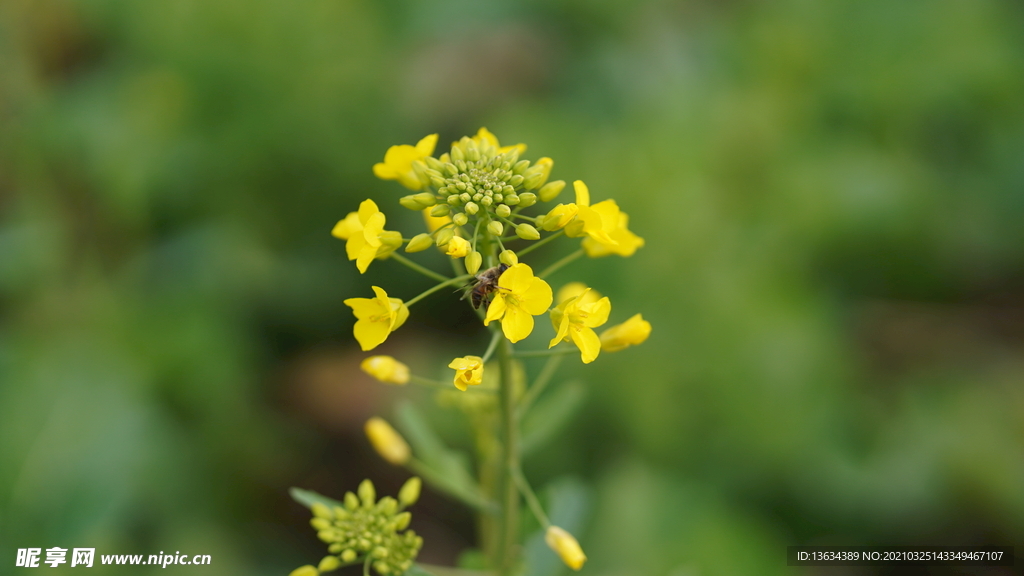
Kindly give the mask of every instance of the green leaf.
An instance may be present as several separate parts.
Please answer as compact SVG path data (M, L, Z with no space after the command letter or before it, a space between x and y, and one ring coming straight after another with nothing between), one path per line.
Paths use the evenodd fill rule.
M477 488L469 467L469 459L464 453L448 448L430 426L421 412L410 402L404 401L399 403L396 410L396 423L412 445L415 456L443 478L450 485L438 487L449 490L453 489L467 493L476 492ZM423 480L430 481L426 476Z
M544 501L551 523L564 529L579 538L589 512L592 498L590 488L581 481L570 477L562 477L549 484L540 497ZM556 576L568 570L561 560L547 545L544 539L545 529L540 529L527 539L524 549L525 562L527 569L524 576Z
M308 508L312 508L312 505L319 502L329 507L337 506L344 507L342 503L313 491L293 487L288 491L294 500Z
M570 420L582 405L586 395L586 388L579 381L573 381L562 385L550 391L539 400L529 411L523 419L521 445L522 454L526 455L547 442L559 432Z

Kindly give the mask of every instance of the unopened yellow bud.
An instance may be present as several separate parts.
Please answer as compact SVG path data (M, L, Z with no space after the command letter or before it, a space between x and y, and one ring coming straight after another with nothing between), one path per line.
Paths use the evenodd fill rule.
M395 465L402 465L409 461L411 451L409 446L401 435L396 431L384 420L375 416L366 422L365 429L368 438L376 451L386 460Z
M582 567L587 559L578 542L573 536L561 528L556 526L551 526L547 529L545 540L549 547L556 552L565 564L574 570L579 571Z
M450 240L454 237L454 230L450 227L444 228L437 231L435 237L435 241L436 245L440 247L447 245Z
M538 188L545 184L550 174L553 163L552 159L546 157L540 159L536 164L527 170L524 174L525 179L523 183L523 188L529 190Z
M611 327L601 333L600 337L602 350L606 352L615 352L643 342L649 337L651 330L651 324L643 319L641 314L636 314L625 322Z
M459 258L464 257L471 252L471 243L462 237L453 236L447 245L446 254L453 258Z
M547 183L539 189L538 194L540 200L546 202L554 200L566 186L566 182L562 180L557 180Z
M492 235L499 236L503 233L504 227L502 223L498 221L493 221L488 224L488 230Z
M382 244L393 249L402 245L402 236L400 231L383 231L378 237Z
M359 500L357 496L351 492L346 492L344 499L344 504L346 509L350 511L355 511L359 506Z
M434 194L429 192L422 192L414 195L413 196L414 199L425 208L428 207L433 206L438 202Z
M416 200L415 195L408 195L410 196L405 196L399 199L399 203L404 207L411 210L422 210L427 207Z
M409 380L409 370L408 366L398 361L394 357L383 355L376 355L364 359L359 367L365 372L381 382L405 385Z
M429 213L431 217L439 218L447 216L450 214L450 206L447 204L439 204L434 206L430 209Z
M422 233L413 237L406 246L405 251L410 253L422 251L428 248L434 244L434 241L430 234Z
M395 525L395 529L401 531L408 527L411 521L411 513L407 512L402 512L396 516L394 521Z
M516 226L516 235L525 240L538 240L540 236L539 232L530 224L523 223Z
M306 565L293 570L288 576L318 576L319 574L317 569L311 565Z
M376 493L375 488L371 480L365 478L360 484L357 491L362 504L365 507L372 507L376 501Z
M496 214L500 217L504 218L508 218L511 214L511 208L504 204L500 204L495 210Z
M519 207L524 208L529 207L533 205L537 202L537 195L531 192L526 192L519 195Z
M316 518L320 518L329 520L333 520L334 518L333 514L330 508L322 503L316 501L311 507L311 511Z
M518 264L518 258L514 251L506 249L502 251L499 255L499 261L506 265L511 266Z
M515 175L522 175L529 167L531 163L527 160L520 160L513 165L512 170ZM512 185L515 186L515 184Z
M338 569L341 565L339 558L335 556L325 556L320 562L317 568L321 573L328 572Z
M403 507L407 507L413 505L418 499L420 495L422 484L421 478L414 476L405 482L398 494L398 500Z
M468 274L476 274L479 270L482 264L482 255L477 251L471 251L465 258L464 263Z
M453 216L452 219L456 226L461 226L465 225L468 221L468 216L464 213L458 213Z
M465 205L464 209L468 214L473 215L477 214L479 210L479 205L474 202L470 202Z
M344 562L349 563L354 562L358 556L355 550L347 549L340 553L340 557Z

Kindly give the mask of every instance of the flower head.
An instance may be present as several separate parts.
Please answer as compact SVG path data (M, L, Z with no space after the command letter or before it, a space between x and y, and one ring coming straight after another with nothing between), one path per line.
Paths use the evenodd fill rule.
M469 386L481 385L483 377L484 367L481 357L476 356L464 356L466 357L455 358L447 367L457 370L453 380L455 387L462 391L466 391Z
M569 299L552 310L551 316L552 322L557 332L555 338L551 340L549 347L553 347L561 341L572 341L581 350L581 358L584 363L589 363L596 359L601 350L601 341L592 328L602 325L606 322L612 306L607 296L595 301L589 302L588 294L591 289L587 288L577 296Z
M372 260L385 258L391 254L402 242L400 233L395 231L387 231L383 228L386 221L385 215L381 212L372 200L368 199L361 203L358 212L349 213L346 218L338 222L332 231L332 235L340 239L346 240L346 250L349 260L356 260L357 267L361 274L365 272Z
M394 357L383 355L375 355L364 359L360 365L361 369L381 382L398 384L403 385L409 381L409 370L408 366L398 361Z
M487 311L484 323L487 325L491 322L500 319L505 337L514 343L526 338L532 331L534 324L532 316L544 314L552 303L552 291L549 285L543 280L534 276L531 268L523 263L517 263L504 271L498 281L498 289Z
M587 559L578 542L572 535L561 528L556 526L550 526L547 530L545 536L545 540L549 547L556 552L565 564L574 570L579 571Z
M438 134L431 134L420 140L415 146L407 145L399 145L391 146L387 151L384 158L384 162L375 164L372 171L378 178L386 180L397 180L404 186L412 190L420 190L424 184L413 169L413 162L429 157L433 153L438 138Z
M446 244L446 254L453 258L458 258L465 257L471 250L470 242L461 237L455 236Z
M606 352L615 352L643 342L649 337L651 330L651 324L643 319L641 314L636 314L625 322L608 328L600 334L601 349Z
M365 423L365 432L374 449L387 461L395 465L404 465L411 456L411 451L409 446L401 435L386 421L378 417L373 417Z
M357 319L353 332L363 351L371 350L386 340L387 336L402 325L409 316L408 309L400 299L388 297L386 291L376 286L371 287L376 294L376 298L350 298L345 300L344 304L351 307Z

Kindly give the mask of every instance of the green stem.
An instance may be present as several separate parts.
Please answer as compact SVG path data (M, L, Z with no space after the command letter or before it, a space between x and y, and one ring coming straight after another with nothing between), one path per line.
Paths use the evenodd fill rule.
M410 307L420 300L444 287L467 280L472 276L468 275L461 275L454 278L447 279L439 284L425 291L413 298L405 302L406 307Z
M482 363L486 363L490 359L494 352L498 343L503 335L502 331L499 329L494 329L491 340L482 358Z
M517 418L522 418L546 387L556 372L561 362L564 355L560 354L558 355L551 355L546 362L534 383L528 390L524 396L517 410Z
M428 564L420 562L415 563L428 572L437 576L494 576L495 572L487 571L473 570Z
M532 244L526 248L518 252L517 255L523 255L565 234L564 229L557 232Z
M574 261L584 255L585 253L583 249L579 249L549 266L537 275L543 278L552 274L564 266Z
M501 511L501 522L498 535L496 566L502 576L511 576L514 572L518 544L519 522L519 492L513 477L514 471L518 469L518 427L515 415L513 354L512 344L505 339L501 339L498 351L501 372L499 401L500 409L500 425L502 440L502 470L499 488Z
M513 476L520 490L532 512L543 528L550 528L551 524L538 499L522 472L521 468L517 467L513 472Z
M363 576L370 576L370 572L369 572L372 556L368 554L364 562L363 567Z
M450 280L449 278L426 268L414 262L395 252L391 254L391 258L408 267L413 270L418 272L435 280L442 281Z

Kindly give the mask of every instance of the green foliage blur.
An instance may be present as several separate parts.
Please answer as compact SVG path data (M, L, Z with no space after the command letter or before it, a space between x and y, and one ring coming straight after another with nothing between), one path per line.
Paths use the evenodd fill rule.
M526 461L527 474L578 521L589 575L811 574L785 566L785 546L799 544L1012 544L1024 541L1024 7L1009 0L680 1L463 1L12 0L0 3L0 574L11 573L16 547L96 547L98 554L212 554L210 568L170 567L167 574L276 575L319 559L324 551L286 489L294 484L339 497L367 476L392 495L408 475L378 460L361 436L363 422L415 393L381 386L360 373L350 311L341 301L380 284L408 299L430 284L391 262L377 262L361 277L329 230L364 198L373 198L399 227L415 227L418 216L397 207L403 189L370 173L387 148L439 131L442 145L486 125L506 143L527 142L530 158L554 157L553 178L586 180L596 201L613 196L648 243L634 258L589 260L559 273L551 283L582 278L612 299L614 323L640 312L655 325L647 344L561 371L584 385L586 399L567 427ZM381 348L431 375L444 373L438 359L482 350L471 312L453 297L436 296ZM469 512L428 490L412 524L426 538L423 560L449 565L475 541ZM90 574L156 574L162 570L96 566ZM569 485L590 485L574 498L557 496ZM458 445L461 427L439 426Z

